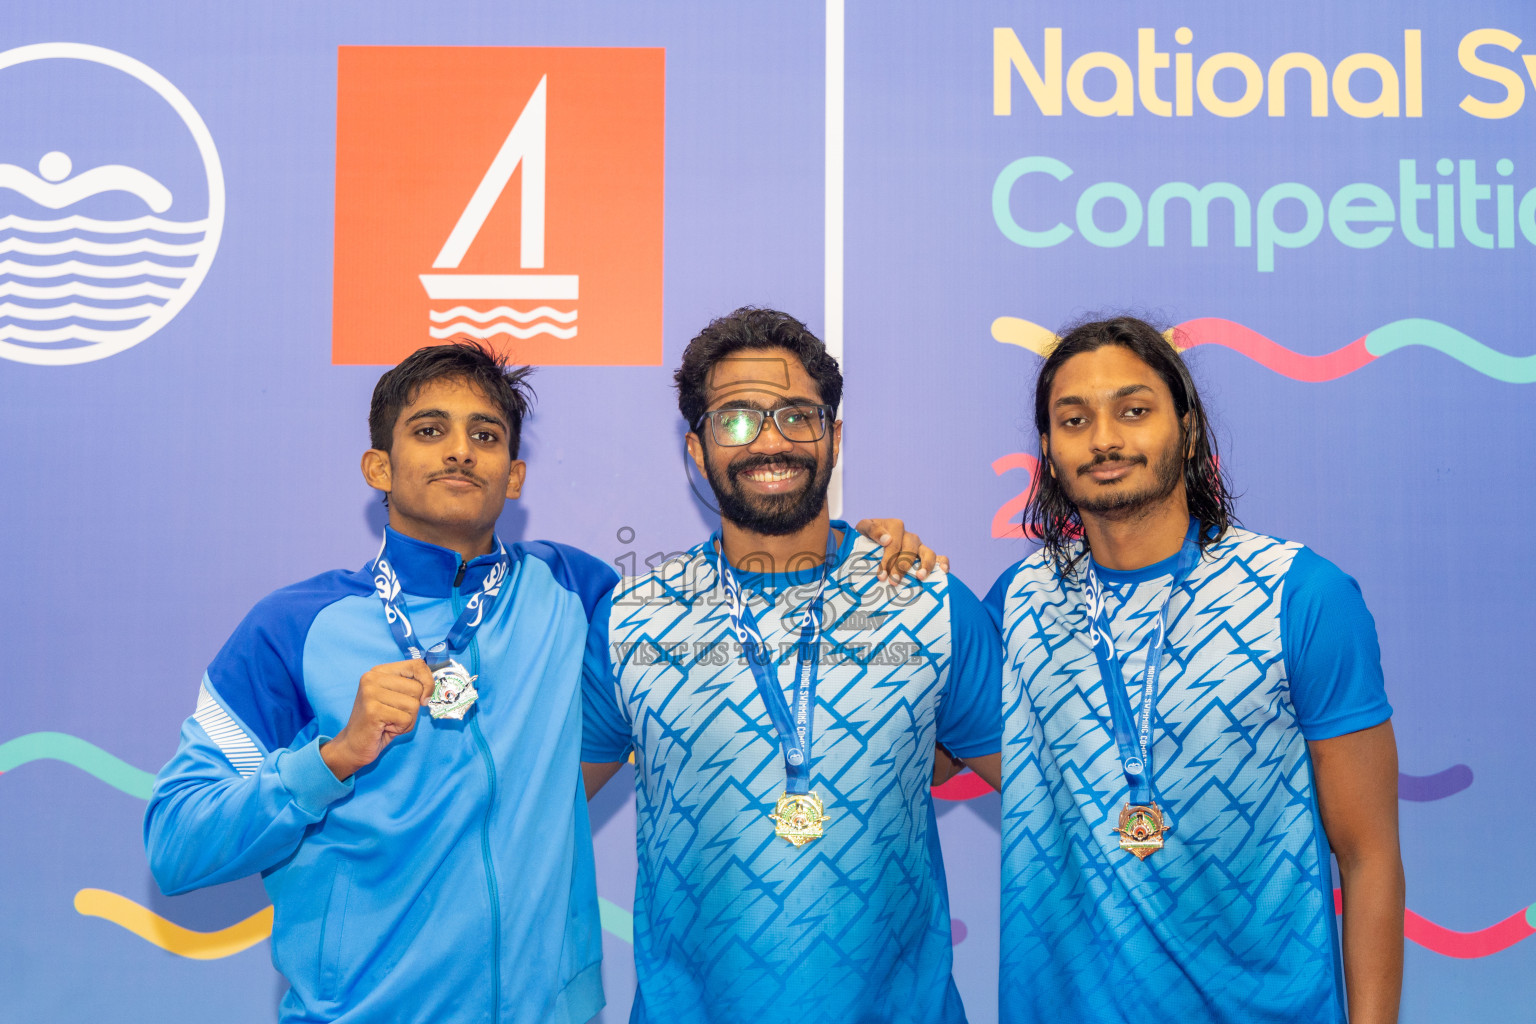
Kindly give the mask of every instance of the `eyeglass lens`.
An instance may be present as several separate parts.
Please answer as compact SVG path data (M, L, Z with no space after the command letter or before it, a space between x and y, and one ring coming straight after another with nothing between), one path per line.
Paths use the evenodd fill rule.
M819 440L824 432L824 410L818 407L786 406L774 410L770 414L760 410L746 408L722 410L712 414L715 441L723 446L741 446L751 443L759 434L766 416L772 415L779 432L787 441L804 442Z

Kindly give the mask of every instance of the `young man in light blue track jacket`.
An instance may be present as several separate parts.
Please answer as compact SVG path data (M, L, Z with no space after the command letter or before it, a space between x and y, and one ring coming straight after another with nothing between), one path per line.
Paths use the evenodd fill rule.
M541 542L502 545L493 529L506 499L518 497L526 466L515 457L528 397L523 375L476 347L452 345L422 349L382 377L374 395L363 475L389 498L389 524L380 554L358 571L338 570L280 590L258 603L210 665L175 756L159 775L147 812L144 834L154 875L166 893L178 893L260 872L275 906L272 961L290 983L279 1013L287 1021L433 1021L586 1022L602 1007L601 942L588 821L579 773L579 675L590 610L617 579L612 569L574 548ZM463 704L465 678L477 698L455 717L419 715L439 688ZM403 648L395 639L402 622L410 631Z

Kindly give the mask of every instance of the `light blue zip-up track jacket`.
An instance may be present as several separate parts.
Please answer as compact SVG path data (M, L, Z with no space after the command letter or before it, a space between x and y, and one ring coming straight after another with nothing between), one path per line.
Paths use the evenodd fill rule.
M368 570L331 572L278 591L255 606L210 666L175 755L159 774L146 814L145 835L152 871L165 893L175 894L261 872L275 907L272 962L292 985L281 1006L282 1021L581 1024L601 1009L601 938L588 819L580 773L581 663L593 607L618 581L612 568L562 544L531 542L508 547L515 574L460 660L475 676L480 699L463 721L435 720L423 711L414 729L390 742L376 761L341 783L320 759L319 747L347 724L361 676L375 665L402 660ZM462 565L454 552L387 530L385 556L399 575L412 624L427 645L441 639L497 558L485 555Z

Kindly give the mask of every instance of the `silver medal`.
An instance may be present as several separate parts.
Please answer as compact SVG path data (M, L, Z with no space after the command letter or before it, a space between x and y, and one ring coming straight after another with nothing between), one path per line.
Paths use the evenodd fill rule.
M428 703L429 710L433 718L461 719L478 698L478 692L473 685L478 676L471 676L463 665L450 658L448 662L433 671L434 688Z

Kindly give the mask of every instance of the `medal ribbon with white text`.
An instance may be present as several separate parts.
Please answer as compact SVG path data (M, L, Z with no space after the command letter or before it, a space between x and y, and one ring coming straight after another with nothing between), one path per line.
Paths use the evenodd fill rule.
M1169 610L1174 594L1182 587L1199 558L1197 537L1198 521L1192 520L1174 566L1171 586L1151 630L1142 678L1142 688L1139 715L1133 713L1114 641L1104 585L1095 570L1091 556L1086 558L1084 590L1092 644L1105 687L1116 742L1132 805L1153 806L1151 729L1158 681L1166 648Z
M822 621L822 598L836 553L835 534L829 529L827 550L816 592L804 611L797 648L795 705L792 713L776 677L771 653L764 643L754 614L748 605L742 589L721 548L718 562L720 576L734 629L743 647L758 690L763 699L780 740L784 756L788 794L803 795L809 793L810 763L816 682L819 658L819 637Z
M497 540L498 560L491 568L477 592L471 595L444 639L434 644L426 645L421 642L408 615L400 582L382 547L371 568L376 592L383 604L386 619L395 642L406 658L426 661L431 668L467 648L481 625L489 615L503 587L509 584L515 589L518 574L513 571L504 545Z

